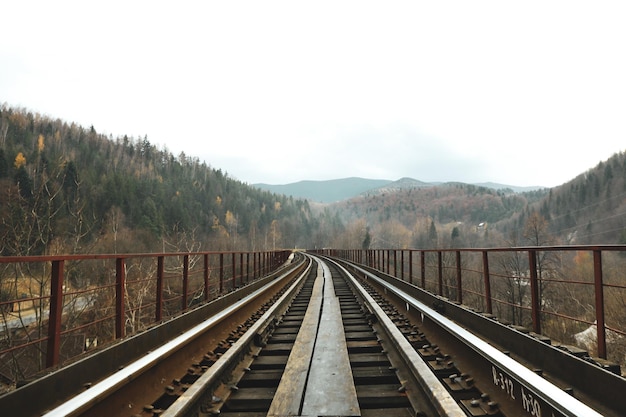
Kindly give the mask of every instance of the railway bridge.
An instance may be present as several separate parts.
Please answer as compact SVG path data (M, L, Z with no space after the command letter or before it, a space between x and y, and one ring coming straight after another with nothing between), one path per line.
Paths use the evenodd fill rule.
M469 249L343 249L12 257L0 257L0 411L7 416L391 416L536 416L623 416L626 412L624 367L626 360L626 245Z

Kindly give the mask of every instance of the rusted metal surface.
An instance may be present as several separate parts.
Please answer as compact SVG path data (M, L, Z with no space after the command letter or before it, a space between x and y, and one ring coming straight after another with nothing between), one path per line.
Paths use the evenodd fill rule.
M356 297L337 273L323 267L324 273L311 276L285 315L277 319L277 325L259 349L252 349L251 354L242 359L242 365L231 366L233 375L220 377L225 383L204 393L207 399L201 413L212 415L235 416L246 415L289 416L306 415L351 415L367 417L383 415L393 417L418 415L409 398L416 395L413 388L400 382L400 373L396 374L398 363L392 365L384 344L387 337L372 329L370 315L356 301ZM195 415L175 412L176 403L161 414L165 416ZM421 409L429 409L430 400L422 396ZM179 401L189 401L185 393ZM451 414L429 413L429 415L455 415ZM337 300L340 307L340 320L337 309ZM194 384L189 390L197 391ZM332 275L333 285L328 281ZM207 371L212 373L213 366Z
M492 342L513 353L524 357L545 375L567 381L574 387L574 395L597 399L604 398L608 402L617 403L624 401L620 393L625 389L624 379L607 371L612 365L595 360L592 365L586 351L566 346L550 346L551 341L536 331L541 329L542 316L549 314L559 317L566 317L545 310L545 296L539 288L543 283L571 282L540 274L537 264L538 253L553 250L553 248L516 248L516 252L526 255L529 267L528 275L514 278L525 281L535 288L530 295L531 302L525 308L531 313L532 321L538 325L529 331L519 326L512 326L499 322L493 314L502 303L492 291L503 277L497 266L498 254L512 251L504 248L491 250L486 249L464 250L411 251L405 256L405 250L395 251L389 250L333 252L343 257L351 258L382 266L388 272L383 277L385 281L394 283L402 292L411 293L421 304L406 301L406 311L414 312L418 309L431 320L431 311L457 321L465 328L490 337ZM373 378L382 378L381 374L386 355L372 350L378 346L386 346L386 340L380 332L377 340L361 340L360 335L367 332L351 322L345 329L347 341L345 345L349 355L357 398L361 407L365 404L375 407L385 401L399 401L394 413L384 414L361 410L362 415L415 415L416 409L408 412L402 404L407 386L379 385L363 384L358 382ZM407 341L444 386L444 390L453 393L453 397L469 396L460 403L468 415L499 415L493 400L486 396L477 396L473 377L468 377L453 360L440 352L424 346L422 336L409 326L404 330L406 320L400 313L385 311L403 335L401 339ZM540 381L509 365L508 360L497 354L491 354L495 358L484 371L491 386L505 395L513 396L527 413L551 413L555 416L590 415L588 408L582 407L573 414L546 398ZM288 353L295 349L281 345L280 337L289 333L279 329L273 336L278 342L267 348L267 353L272 353L259 359L259 366L265 367L262 373L254 373L251 379L274 385L254 388L248 391L244 388L235 386L228 389L241 400L240 404L269 404L283 372L271 367L286 367ZM245 256L229 253L214 256L220 266L209 283L210 262L207 254L201 256L202 271L196 272L205 290L204 297L209 293L209 284L216 288L221 285L224 292L242 285L249 275L243 263ZM589 250L593 256L592 281L575 282L593 289L599 356L606 348L607 324L605 318L605 292L617 289L625 289L618 283L607 283L603 273L603 256L607 249L594 247ZM478 282L482 284L482 299L486 311L472 311L461 305L464 291L471 298L478 292L465 288L472 279L472 274L481 276ZM111 289L115 291L136 281L125 276L132 260L125 255L115 258L116 280ZM413 262L419 259L422 286L429 272L429 282L437 296L412 286L414 269ZM188 256L177 254L183 260L177 276L188 282L180 286L191 288L194 274ZM64 282L65 260L59 258L57 266L53 260L51 274L54 289ZM152 404L156 409L176 398L180 389L174 383L172 392L166 390L162 399ZM258 346L262 346L274 327L274 319L254 336ZM166 268L164 264L165 257L157 258L156 276L157 287L162 287ZM251 255L252 264L272 266L276 260L265 254ZM189 308L190 297L181 294L176 302L182 309ZM478 258L480 267L472 269L464 264L471 262L473 254ZM566 404L570 396L561 398L559 393L554 395L558 403ZM358 316L357 311L345 313L342 306L345 327L347 317ZM129 311L114 314L116 318L127 317ZM48 344L56 332L48 329ZM224 344L226 351L236 343L229 341ZM198 369L191 374L199 377L205 372ZM367 367L374 364L379 364L379 372ZM389 393L387 399L383 401L382 389ZM356 276L367 275L368 270L361 270ZM331 385L331 382L320 382L320 387ZM153 317L158 317L158 310L155 306ZM446 302L448 297L457 304ZM51 304L59 303L50 297ZM75 377L72 382L80 381L80 377ZM185 288L182 292L186 294L191 290ZM229 277L225 270L233 271ZM159 300L158 289L154 297ZM59 293L66 297L61 287ZM324 381L316 376L314 381ZM342 411L343 416L351 411ZM522 373L524 382L518 377ZM244 365L241 373L246 373ZM370 317L371 311L364 315ZM427 257L432 264L426 263ZM58 322L62 323L63 314ZM464 333L455 329L455 333ZM211 363L219 358L212 358Z
M597 341L598 357L607 359L606 333L605 316L604 291L603 280L602 257L602 252L597 249L593 251L594 277L595 311L596 313Z
M408 340L396 326L378 304L363 288L353 277L351 282L360 290L366 302L388 333L390 340L398 349L403 356L405 366L411 368L413 377L417 379L422 387L428 394L433 407L438 411L440 416L457 417L465 417L465 414L454 399L443 385L428 368L426 364Z
M321 266L316 268L317 273L309 300L307 308L299 328L296 339L291 347L289 358L286 363L284 372L277 387L267 414L273 416L291 416L299 415L304 399L312 356L315 348L317 332L319 327L320 317L324 294L324 285L323 278L319 279L322 274Z
M445 303L444 317L429 307L442 302L441 298L424 291L398 279L380 273L379 278L398 288L403 304L410 298L407 293L420 302L410 306L423 315L437 317L437 321L451 319L462 325L464 329L455 329L449 332L455 338L462 334L469 338L467 329L490 341L490 345L498 346L503 352L486 347L497 359L491 362L487 360L482 371L486 376L487 385L491 384L499 389L521 408L520 412L544 411L541 415L568 416L589 416L594 415L619 416L626 405L626 401L620 393L626 389L626 380L615 373L607 372L605 367L590 363L587 359L581 359L581 355L586 357L586 352L565 351L563 347L550 345L550 341L539 335L519 330L501 323L488 316L471 311L457 304ZM560 381L559 386L543 390L544 378L536 379L539 368L554 381ZM513 354L517 357L524 358L526 366L513 370L518 365L502 367L500 361L507 362ZM358 274L365 274L373 278L377 271L365 271L358 268ZM583 400L566 406L574 397ZM396 292L391 287L387 287L389 292ZM561 396L565 389L569 394ZM598 411L591 410L590 405ZM546 393L538 394L538 390ZM523 378L529 378L523 383ZM463 345L468 344L463 340Z
M234 296L225 303L219 302L221 309L215 310L211 316L204 315L199 321L196 313L196 320L197 324L181 334L177 335L171 339L162 340L153 350L109 376L86 391L72 398L46 414L46 416L89 415L110 415L115 408L110 409L104 404L105 410L94 411L90 407L97 405L112 394L128 389L127 384L136 379L156 366L162 367L164 363L175 357L179 350L185 349L212 329L252 303L259 297L263 297L271 288L280 288L294 271L286 271L282 276L264 280L264 285L251 285L243 291L230 293ZM175 391L166 386L166 397ZM159 399L154 404L155 409L160 407L159 402L163 399ZM236 348L230 354L236 354ZM167 322L166 328L172 327ZM225 297L217 301L222 301L228 297ZM263 323L259 322L255 324L259 326ZM131 405L133 400L127 400Z
M21 262L27 260L30 266L41 265L44 272L49 274L51 286L46 287L50 292L37 297L15 299L15 311L0 316L0 334L12 333L12 345L0 349L3 383L11 376L11 365L24 369L28 359L54 368L44 374L24 373L27 379L16 373L14 377L18 387L0 396L0 403L7 401L27 404L24 409L39 405L28 401L36 391L39 398L46 397L50 401L56 401L67 396L70 391L83 389L81 385L115 369L136 355L141 355L163 341L167 335L158 324L165 318L172 318L181 314L181 302L174 303L168 302L163 290L165 279L169 288L181 280L179 272L178 277L166 271L178 268L172 261L183 261L182 254L157 254L87 255L54 256L18 258L1 257L0 263ZM116 301L115 293L125 296L124 289L132 291L132 285L145 285L146 280L126 279L128 263L139 260L149 263L154 262L153 289L146 295L154 299L138 308L127 309L125 303ZM199 277L201 284L197 284L191 274L191 264L189 271L189 291L203 292L206 299L211 300L221 297L212 306L222 306L228 294L217 294L216 271L210 269L209 259L217 259L218 251L187 255L199 257L201 273L195 272ZM73 337L85 335L92 342L97 331L107 331L111 338L98 337L98 347L87 353L98 353L99 360L93 369L84 368L88 354L79 361L73 360L72 366L64 369L65 373L52 372L71 358L71 352L67 350ZM73 287L71 279L76 279L75 268L76 264L84 265L90 262L95 263L94 270L113 277L110 281L81 288ZM113 345L116 335L124 335L126 339L134 335L126 324L132 315L143 315L144 324L137 328L139 334L135 341L135 348L128 350L119 350ZM260 253L251 253L250 260L257 258L257 267L250 266L250 278L257 278L269 271L261 270ZM19 335L28 332L37 332L40 327L42 336L21 341ZM269 258L275 258L285 261L290 252L269 253ZM49 388L42 390L36 387L41 377L50 382L45 382ZM199 304L181 322L197 316ZM182 328L170 321L169 328L174 333L180 332ZM96 311L103 306L108 309L99 317ZM77 354L83 353L82 342L76 337L79 341ZM203 273L207 278L212 271L213 279L204 281ZM133 303L135 299L131 297L127 302ZM109 304L99 304L101 299ZM36 350L38 357L30 354ZM147 327L155 331L146 332ZM17 390L21 394L12 396ZM34 304L39 310L32 310Z
M116 309L115 322L115 337L119 339L125 336L125 296L126 266L124 258L116 258L116 271L115 294L115 305Z
M538 276L537 269L537 258L535 249L528 251L529 261L530 289L531 287L531 309L533 328L534 333L541 333L540 305Z
M232 261L226 266L223 262L224 252L99 255L70 255L15 257L0 257L0 264L30 265L42 273L35 283L38 292L32 297L24 298L14 289L14 298L2 302L1 311L12 310L0 317L0 334L6 342L0 350L5 359L17 358L0 363L3 367L0 371L11 383L20 385L36 376L37 371L57 366L83 350L80 345L72 351L67 349L75 344L67 342L68 338L98 340L102 345L125 337L184 311L200 300L209 301L244 284L252 276L256 278L266 274L286 260L291 251L245 253L239 252L227 252ZM28 358L34 355L25 352L36 344L42 344L43 360ZM77 276L78 266L94 264L88 277ZM144 273L136 267L140 262L149 265ZM192 271L192 257L201 260ZM35 332L47 336L37 339L31 337ZM134 286L139 292L140 299L132 293ZM34 279L24 274L23 280ZM166 284L169 292L166 297L164 290ZM176 306L171 302L175 299L179 299ZM131 270L134 277L127 276ZM96 312L95 305L101 310ZM88 283L75 285L84 281Z
M237 364L246 359L246 354L251 351L259 351L252 348L252 343L265 344L265 338L256 337L274 326L275 317L282 314L287 307L294 294L301 286L306 275L306 271L297 280L291 284L290 288L263 313L233 344L214 357L208 365L206 371L202 371L198 379L183 390L174 402L159 414L165 417L172 416L197 415L203 408L206 412L207 404L216 403L222 403L222 398L218 401L213 390L222 381L228 379L229 375L237 371ZM231 388L227 387L226 392Z
M47 357L46 365L49 367L56 366L59 362L59 358L62 318L63 304L62 290L63 288L63 273L64 261L57 260L52 262L51 281L50 314L49 315L48 336Z
M566 246L443 249L409 250L408 264L409 275L403 281L414 282L414 262L419 258L419 286L450 298L460 303L469 302L472 307L492 315L503 308L518 309L520 317L529 314L530 322L529 327L537 334L545 330L545 321L550 317L554 317L580 329L592 326L595 330L593 345L595 350L594 355L601 359L624 360L620 353L624 348L618 346L613 353L607 340L609 332L614 335L613 340L626 340L626 323L620 322L607 323L607 291L611 291L612 300L623 299L626 293L626 284L614 277L610 283L606 282L606 268L603 264L603 257L611 255L616 266L610 266L612 271L626 269L626 245L572 245ZM582 314L578 317L548 307L556 305L556 301L547 299L548 294L541 289L551 284L574 285L582 287L580 293L591 289L593 296L589 304L593 306L593 314ZM323 254L335 253L337 257L353 261L361 258L379 260L371 264L377 269L402 279L401 274L393 274L389 259L394 259L394 253L399 251L404 253L405 249L387 249L347 250L334 249L314 251ZM579 253L592 255L591 273L581 280L558 278L568 274L562 270L566 263L557 261L548 272L539 257L554 257L558 259L563 256L573 257ZM482 262L473 262L474 266L456 266L456 284L442 283L442 276L450 276L448 269L454 268L439 261L439 254L455 253L467 262L474 255L482 255ZM526 254L527 260L521 271L512 274L499 270L495 273L489 259L500 256L516 256L516 254ZM528 286L530 294L526 301L511 301L494 292L494 286L502 286L505 280L519 282L520 286ZM482 289L478 291L473 277L481 273ZM462 294L470 294L474 298L480 298L479 302L467 300ZM429 253L438 256L435 264L429 263ZM613 310L613 317L623 317ZM387 263L380 262L381 257L387 259ZM434 289L428 285L436 284ZM404 266L398 268L404 272ZM455 291L446 291L455 287Z
M316 278L323 282L321 313L317 313L320 321L320 325L316 335L314 351L310 363L310 369L307 386L302 405L302 415L359 416L360 411L348 354L343 325L339 301L335 292L332 275L327 266L323 263L323 275Z
M413 298L408 294L391 286L386 282L380 279L373 274L368 273L369 278L374 280L421 312L440 326L463 342L463 345L468 346L488 358L494 367L494 385L500 385L509 392L511 396L519 398L525 395L524 388L528 391L534 408L529 411L535 411L543 409L546 413L550 412L555 416L574 416L587 417L600 415L565 393L561 389L551 385L531 371L511 359L506 355L499 351L429 307ZM458 372L449 366L443 366L438 353L436 361L432 360L428 363L435 373L443 371L449 375ZM534 405L538 398L545 399L545 395L553 401L544 402L539 406ZM470 412L473 407L480 404L470 402L468 408ZM527 402L524 398L523 403L525 407ZM515 385L514 380L521 385ZM541 412L532 415L542 415ZM496 376L499 377L496 384Z
M491 279L489 271L489 252L483 249L482 253L483 267L484 289L485 298L486 306L486 313L492 314L493 312L491 290Z

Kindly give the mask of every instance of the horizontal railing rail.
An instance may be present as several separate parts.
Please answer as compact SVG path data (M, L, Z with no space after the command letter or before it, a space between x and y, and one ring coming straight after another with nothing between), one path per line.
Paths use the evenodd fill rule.
M59 255L52 256L0 257L0 384L6 387L27 380L44 369L61 365L66 361L96 347L129 336L222 295L251 281L271 273L287 260L292 251L251 251L247 252L215 252L124 254Z
M626 245L601 245L587 246L575 245L570 246L446 249L323 249L315 252L344 259L374 268L438 295L496 317L501 321L526 328L537 334L543 334L564 344L586 349L598 358L608 359L625 367L626 358Z

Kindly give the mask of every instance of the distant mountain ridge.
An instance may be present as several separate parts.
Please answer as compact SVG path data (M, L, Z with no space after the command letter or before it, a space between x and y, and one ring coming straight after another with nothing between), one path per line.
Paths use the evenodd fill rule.
M288 184L278 185L265 184L261 183L251 185L254 187L274 193L292 196L295 198L304 198L312 201L328 203L345 200L370 190L379 188L394 182L390 180L374 179L367 179L355 177L341 179L316 181L317 180L306 180Z
M301 198L323 203L331 203L345 200L363 194L379 194L414 188L424 188L442 185L442 182L424 182L411 178L405 177L395 181L383 179L369 179L357 177L331 180L307 180L286 184L276 185L260 183L251 186L274 193ZM521 187L488 182L484 183L470 184L477 186L499 190L510 190L515 193L536 190L544 188L539 186L529 187Z

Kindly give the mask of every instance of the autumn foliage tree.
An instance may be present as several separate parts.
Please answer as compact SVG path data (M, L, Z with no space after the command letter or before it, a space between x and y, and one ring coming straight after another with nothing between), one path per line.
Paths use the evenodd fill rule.
M181 152L178 156L152 145L147 138L109 137L99 134L93 126L86 128L4 105L0 109L0 184L2 221L0 236L4 237L0 254L43 254L53 239L57 250L72 252L120 250L134 246L120 243L120 238L136 240L135 246L151 251L162 250L162 243L172 231L183 232L188 236L193 232L204 249L246 249L254 245L246 239L239 239L240 235L248 236L253 230L255 249L295 247L297 237L299 245L308 246L301 239L314 216L308 205L295 200L256 189L233 179L223 172ZM124 229L119 228L120 222L111 222L111 213L117 213L114 218L123 219ZM278 237L276 224L283 226L288 233ZM24 233L30 233L30 238L25 239ZM111 235L112 223L116 231ZM121 229L129 232L120 234Z

